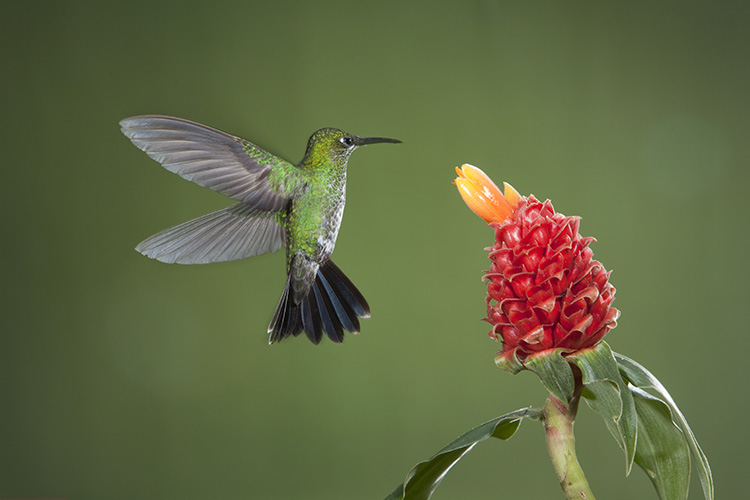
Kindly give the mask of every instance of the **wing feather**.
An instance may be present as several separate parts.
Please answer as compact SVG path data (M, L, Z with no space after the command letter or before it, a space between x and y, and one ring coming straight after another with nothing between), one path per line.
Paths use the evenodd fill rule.
M122 132L140 149L167 169L194 183L221 193L250 207L269 212L277 211L285 207L290 199L302 186L304 180L296 166L271 154L249 142L205 125L179 118L157 115L144 115L125 119L120 122Z
M164 230L146 239L137 246L136 250L149 257L166 263L197 264L238 260L278 250L285 242L285 229L277 224L273 212L264 212L241 203L197 218Z

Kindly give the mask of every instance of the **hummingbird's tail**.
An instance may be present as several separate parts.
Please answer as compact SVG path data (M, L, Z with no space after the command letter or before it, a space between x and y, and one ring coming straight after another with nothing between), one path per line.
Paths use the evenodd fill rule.
M314 344L318 344L322 339L324 332L333 342L342 343L345 331L357 334L360 328L358 318L370 318L369 305L356 287L330 259L319 268L314 282L308 294L300 303L296 303L290 289L290 279L288 279L268 330L270 334L269 343L274 343L291 336L298 336L303 330Z

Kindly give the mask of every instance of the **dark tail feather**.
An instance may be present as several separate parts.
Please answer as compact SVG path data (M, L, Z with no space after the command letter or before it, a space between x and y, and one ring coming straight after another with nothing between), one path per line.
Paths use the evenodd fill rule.
M299 303L295 303L293 296L290 292L290 281L288 280L278 304L269 328L269 343L274 343L291 336L298 336L303 330L315 345L322 340L324 332L333 342L340 343L344 340L344 332L358 333L360 328L358 318L366 318L370 316L369 305L357 288L335 264L329 260L319 269L314 283L308 295Z
M321 272L329 282L341 300L341 302L345 304L354 312L356 317L365 318L370 318L370 312L368 303L353 283L349 279L330 259L319 271L318 278ZM358 329L352 332L358 334Z
M299 314L290 305L293 301L290 297L290 286L288 279L280 299L269 327L270 338L268 343L273 343L287 336L296 336L300 334L302 330L301 318L298 318Z

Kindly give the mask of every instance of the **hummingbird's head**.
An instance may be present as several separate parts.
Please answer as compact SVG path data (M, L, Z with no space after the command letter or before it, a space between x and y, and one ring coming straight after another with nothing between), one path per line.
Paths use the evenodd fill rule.
M339 129L331 128L324 128L313 133L308 142L304 163L307 164L318 165L333 162L343 162L345 165L351 153L360 146L376 143L401 143L401 140L378 137L360 137L349 133Z

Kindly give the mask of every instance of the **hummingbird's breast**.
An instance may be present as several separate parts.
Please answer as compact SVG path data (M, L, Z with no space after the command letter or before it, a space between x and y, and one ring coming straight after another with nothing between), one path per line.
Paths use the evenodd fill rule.
M296 254L303 254L306 260L322 264L328 260L334 249L337 237L342 220L345 204L345 175L312 180L299 198L292 201L289 210L287 227L288 251L290 261L294 259Z
M329 180L324 186L320 186L322 193L322 205L326 208L321 211L320 228L317 238L317 242L319 250L318 261L320 263L327 261L334 249L344 212L346 195L345 174L343 178L334 178Z
M334 203L328 215L323 218L323 229L318 239L318 243L321 253L321 257L325 257L326 260L333 252L340 227L342 221L345 204L345 192L342 192L340 200Z

